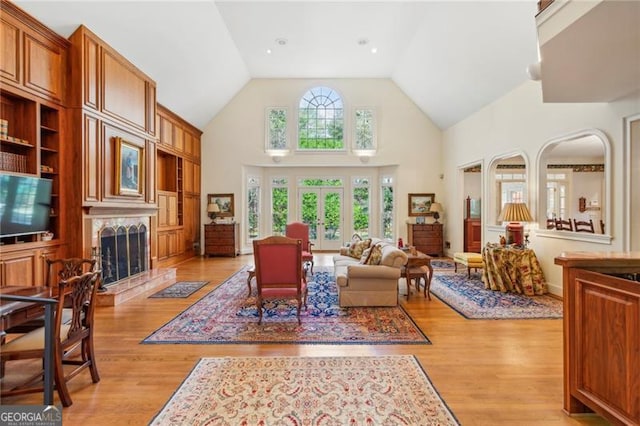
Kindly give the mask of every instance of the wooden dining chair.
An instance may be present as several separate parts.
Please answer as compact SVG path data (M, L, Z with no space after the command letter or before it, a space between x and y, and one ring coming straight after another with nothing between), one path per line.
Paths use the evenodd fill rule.
M571 219L565 219L567 220L560 219L556 219L556 229L558 230L562 230L573 231L573 224Z
M554 219L546 219L546 229L556 229L556 220Z
M56 286L58 301L54 315L54 383L63 406L68 407L73 403L67 387L67 381L79 374L84 368L89 368L93 383L99 382L100 378L97 368L93 338L95 304L97 290L100 284L101 271L93 271L61 281ZM2 363L18 360L44 358L45 329L42 327L18 337L0 346L0 356ZM41 380L43 372L39 371L22 383L9 389L3 389L1 394L3 398L7 396L43 391ZM66 304L71 310L71 318L67 324L62 321L63 311ZM74 367L66 370L65 366Z
M587 221L581 221L574 219L573 218L574 228L576 232L580 232L595 233L594 224L593 225L593 220L591 219Z
M283 236L272 236L259 240L253 241L257 295L256 304L258 311L259 319L258 324L262 322L264 306L264 301L270 299L297 299L297 314L298 324L301 324L300 314L302 305L307 306L307 285L302 265L302 240L290 238Z
M600 225L600 230L602 234L605 234L605 224L603 220L601 220L599 221Z
M78 276L95 269L96 259L74 258L63 258L61 259L45 259L46 264L44 285L47 287L54 287L58 281L66 280L74 276ZM21 334L26 333L44 326L44 316L40 316L5 330L6 334ZM69 320L69 309L63 310L63 323Z
M309 237L309 225L301 222L293 222L286 225L285 232L285 236L296 239L300 239L302 242L302 261L305 265L309 265L309 270L312 276L313 274L314 258L312 250L313 243L310 242Z

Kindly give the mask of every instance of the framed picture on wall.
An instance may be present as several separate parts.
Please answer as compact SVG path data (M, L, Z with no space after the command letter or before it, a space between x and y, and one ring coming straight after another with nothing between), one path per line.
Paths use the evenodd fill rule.
M435 194L431 193L409 193L408 196L408 208L409 216L431 216L434 214L429 211L432 203L435 201Z
M142 196L142 190L144 186L144 148L124 140L116 136L115 141L115 148L116 152L115 159L115 171L116 191L118 195Z
M234 194L208 194L208 204L218 204L219 212L215 214L218 217L234 217Z

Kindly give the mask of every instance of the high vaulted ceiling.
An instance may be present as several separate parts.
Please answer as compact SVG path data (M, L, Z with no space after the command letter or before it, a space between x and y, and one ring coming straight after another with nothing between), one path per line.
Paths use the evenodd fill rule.
M442 129L446 129L514 88L527 79L526 66L538 61L535 19L536 0L500 1L387 1L377 2L355 1L241 1L237 0L161 1L94 1L18 0L16 4L62 36L67 37L82 23L158 83L157 101L202 129L251 78L390 78Z

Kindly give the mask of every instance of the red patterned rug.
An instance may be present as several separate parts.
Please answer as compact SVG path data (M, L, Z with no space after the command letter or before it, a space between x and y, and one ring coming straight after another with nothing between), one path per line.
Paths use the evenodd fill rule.
M258 315L255 303L255 286L250 297L247 293L247 266L234 275L145 339L143 343L157 344L162 343L212 344L231 343L348 344L430 344L429 340L416 325L400 305L393 307L369 307L341 308L338 304L336 283L329 268L318 268L309 279L308 309L301 312L301 326L297 322L295 305L285 300L266 302L262 325L258 325Z
M459 425L458 421L438 393L416 359L410 355L395 356L347 357L274 357L202 358L179 388L149 425L187 424L192 425L350 425Z

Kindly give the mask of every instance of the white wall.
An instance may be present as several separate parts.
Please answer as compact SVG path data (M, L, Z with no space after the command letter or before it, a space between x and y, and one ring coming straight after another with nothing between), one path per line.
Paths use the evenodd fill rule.
M562 287L561 267L554 265L554 259L561 251L622 251L624 238L623 231L624 207L622 193L625 169L623 156L624 128L624 118L640 112L640 92L624 99L611 103L571 104L543 104L540 82L528 81L503 97L447 130L443 133L443 158L445 178L444 185L445 203L460 199L465 195L458 192L464 186L457 181L461 174L456 172L460 166L481 159L488 165L493 158L515 150L523 152L528 161L529 191L529 203L533 217L537 215L538 196L537 167L536 160L539 150L549 140L584 129L599 129L609 137L612 148L612 218L608 222L609 232L614 237L609 245L591 242L546 238L532 234L530 247L535 250L552 292L561 295ZM446 224L448 239L452 242L451 253L462 250L463 238L462 229L463 211L456 216L450 215L450 220ZM497 242L501 229L483 226L484 242ZM482 198L487 200L486 188ZM487 216L483 210L483 218ZM484 210L487 203L483 203Z
M373 168L384 174L386 169L394 170L396 177L396 237L406 238L407 193L435 193L438 201L443 200L441 173L443 173L440 131L422 111L389 79L334 79L324 80L302 79L256 79L249 82L204 129L202 137L202 199L203 223L207 223L205 203L207 193L235 193L235 218L242 223L245 213L242 201L245 197L244 183L246 174L260 173L263 168L280 167L296 173L301 168L314 168L309 174L336 173L329 168ZM296 110L301 96L309 89L318 85L325 85L336 89L343 98L345 110L345 138L350 136L351 117L355 107L376 107L378 153L365 165L352 152L323 154L293 153L285 157L276 165L265 152L265 107L289 107L289 138L295 146ZM240 240L246 241L244 228ZM269 200L263 197L263 207Z

